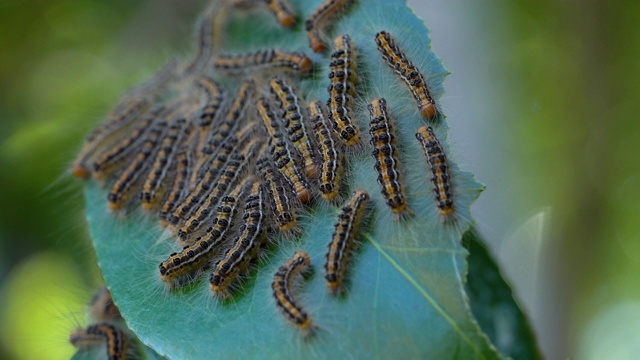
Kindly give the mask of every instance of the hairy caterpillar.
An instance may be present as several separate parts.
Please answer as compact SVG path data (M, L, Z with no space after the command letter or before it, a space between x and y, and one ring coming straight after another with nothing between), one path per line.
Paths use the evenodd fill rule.
M394 128L393 121L388 109L386 100L383 98L379 98L372 101L368 106L370 117L370 133L371 137L370 142L374 148L372 155L376 161L375 168L378 174L378 182L381 188L381 191L386 203L392 212L398 217L403 217L411 213L407 206L407 201L405 193L405 187L400 169L399 158L397 147L397 139Z
M328 248L325 265L325 278L327 286L332 294L338 294L344 290L343 286L349 260L351 253L355 247L361 225L367 211L367 206L370 198L368 193L364 190L357 190L353 194L348 203L343 207L341 212L338 216L338 220L335 225L335 230Z
M279 267L278 271L274 275L272 285L273 295L278 308L287 321L300 330L305 337L311 335L313 330L313 322L311 318L298 302L295 295L294 290L295 283L310 266L310 259L307 253L303 251L297 251L286 263Z
M432 118L436 116L437 111L436 104L431 91L423 75L420 71L406 56L396 44L392 35L385 31L378 32L375 39L378 49L389 66L393 70L398 74L408 87L413 96L422 115L427 118Z
M428 163L433 176L431 180L438 210L444 222L449 221L454 215L455 210L453 200L453 196L450 183L450 176L446 156L440 143L431 127L427 126L422 126L415 135L420 144L426 157Z

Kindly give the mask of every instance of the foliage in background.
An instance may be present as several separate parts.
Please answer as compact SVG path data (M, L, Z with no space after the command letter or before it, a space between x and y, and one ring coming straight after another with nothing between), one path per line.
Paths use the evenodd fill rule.
M83 322L81 303L88 301L91 291L101 280L87 235L81 186L67 175L68 166L86 133L98 122L123 90L145 78L171 54L189 48L189 44L179 43L192 34L191 24L202 4L197 1L132 2L123 0L82 2L60 0L31 2L5 1L0 4L0 131L0 318L5 319L0 326L0 359L36 359L46 354L48 359L66 359L75 351L66 341L70 331ZM48 286L39 286L43 267L50 276ZM33 318L31 314L39 314L36 321L24 322ZM24 288L23 283L34 284Z

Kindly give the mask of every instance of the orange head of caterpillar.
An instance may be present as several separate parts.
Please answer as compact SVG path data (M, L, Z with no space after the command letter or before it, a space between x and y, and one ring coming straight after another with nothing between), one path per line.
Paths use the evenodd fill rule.
M436 106L432 103L431 102L427 102L420 105L420 111L423 117L430 119L435 118L437 114L437 110Z
M298 189L297 188L296 193L297 197L300 202L305 203L305 204L310 202L313 196L313 194L311 190L307 187L302 187Z
M290 27L294 26L296 22L296 18L290 14L285 13L283 12L279 12L277 16L279 22L282 26L286 27Z
M79 179L86 180L89 178L90 173L86 166L83 165L85 164L74 164L72 170L72 175L77 178Z
M315 27L314 21L311 19L307 19L305 22L305 28L309 41L309 45L315 53L321 53L325 51L326 47L325 42L321 39L319 34Z
M302 74L310 74L313 69L313 63L311 59L304 55L300 55L296 57L295 62L297 66L297 67Z
M284 27L291 27L296 24L296 19L295 15L291 9L291 7L287 0L265 0L267 6L276 17L279 23Z

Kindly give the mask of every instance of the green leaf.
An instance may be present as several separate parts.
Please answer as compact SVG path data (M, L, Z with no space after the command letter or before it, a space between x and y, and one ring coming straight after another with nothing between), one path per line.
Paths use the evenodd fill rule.
M535 339L528 320L514 300L511 289L503 278L497 265L485 247L481 238L475 229L471 229L464 234L463 243L470 253L467 259L469 266L469 273L467 279L466 289L469 296L472 310L482 329L488 336L500 351L504 355L518 360L537 359L541 358Z
M179 248L163 234L155 217L142 215L137 209L120 218L107 211L105 190L92 183L86 186L87 214L100 268L116 302L128 325L142 341L160 354L172 358L268 358L299 357L324 358L348 355L355 358L493 359L501 357L473 318L464 285L467 252L461 245L462 234L471 226L470 207L483 188L471 175L458 169L446 140L448 127L442 114L432 123L449 157L458 220L455 225L442 224L436 209L429 181L430 173L414 134L424 123L409 92L381 58L374 43L375 32L385 29L394 35L402 48L424 73L437 99L444 93L442 81L448 73L430 49L426 26L399 0L356 2L332 29L330 38L345 33L350 35L359 53L360 76L363 81L356 118L364 135L368 133L368 113L365 105L376 97L385 97L395 118L410 206L416 215L403 222L395 222L381 195L369 148L351 157L347 190L366 189L375 206L350 273L350 283L346 296L337 298L328 294L323 276L324 257L340 207L319 203L310 208L302 220L303 235L291 241L277 241L231 301L222 303L211 297L206 275L182 289L169 291L159 279L158 264ZM301 300L319 328L315 336L305 339L277 313L270 287L276 269L300 248L310 254L314 271L299 290ZM225 51L242 52L273 46L310 53L301 20L293 30L280 28L268 14L251 11L251 16L232 13L225 40ZM296 82L307 100L325 99L329 56L312 54L316 67L315 75ZM303 20L320 1L292 1ZM237 87L239 80L217 77L230 89Z

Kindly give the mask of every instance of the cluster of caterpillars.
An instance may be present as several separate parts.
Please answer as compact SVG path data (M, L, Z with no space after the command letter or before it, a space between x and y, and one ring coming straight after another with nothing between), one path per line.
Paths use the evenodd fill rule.
M300 215L319 201L337 205L347 191L349 157L357 156L366 145L357 117L356 100L359 96L357 46L348 34L334 38L329 67L328 99L307 101L297 87L296 79L320 70L305 53L276 49L264 49L242 54L220 54L214 44L212 30L224 27L212 24L216 7L211 7L201 22L196 57L183 69L172 61L148 81L126 93L101 125L88 137L73 166L72 173L82 179L92 178L108 187L108 206L111 211L121 215L138 200L145 212L158 214L161 224L169 230L182 249L169 255L158 267L160 278L170 287L178 286L208 270L212 293L222 299L231 298L243 278L247 276L263 251L276 238L294 239L300 232ZM405 220L414 214L409 207L399 144L390 104L382 97L368 103L371 154L375 161L374 169L384 202L396 220ZM344 292L350 257L354 252L361 226L374 203L366 191L357 189L342 207L326 254L325 279L329 292L336 295ZM400 48L390 33L382 31L372 36L384 62L400 77L415 100L420 116L429 121L437 120L436 102L425 77ZM293 284L311 264L307 254L300 250L276 272L272 286L275 301L285 318L306 334L312 333L313 323L296 298ZM444 221L454 220L455 214L450 174L444 151L431 126L417 129L416 137L423 150L431 172L436 207ZM312 51L324 52L326 31L352 1L327 0L304 23ZM229 3L236 8L244 8L263 3L285 28L295 24L296 16L287 1L239 1ZM180 96L167 99L174 89L182 89ZM103 327L92 332L107 332Z

